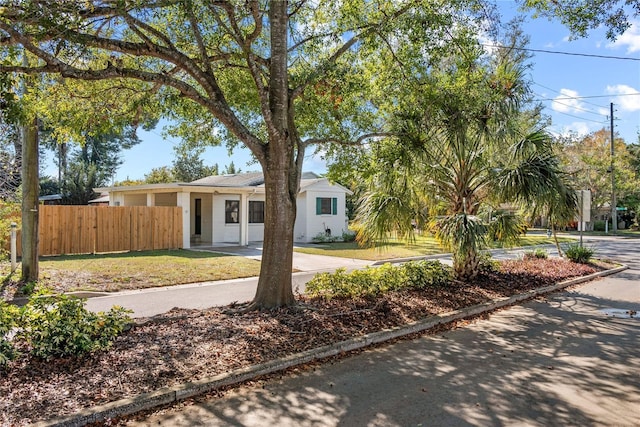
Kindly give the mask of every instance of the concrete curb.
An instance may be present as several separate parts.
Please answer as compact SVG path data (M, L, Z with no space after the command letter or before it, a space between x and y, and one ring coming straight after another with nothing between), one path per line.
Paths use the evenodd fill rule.
M63 426L82 426L120 416L128 415L202 394L227 386L238 384L262 375L270 374L303 364L381 343L408 335L425 331L435 327L511 305L570 286L617 273L627 269L626 264L616 268L595 273L590 275L568 280L552 285L509 297L502 298L462 309L438 315L395 328L372 333L337 343L309 350L265 363L244 368L197 381L162 389L83 410L75 414L36 423L36 427Z

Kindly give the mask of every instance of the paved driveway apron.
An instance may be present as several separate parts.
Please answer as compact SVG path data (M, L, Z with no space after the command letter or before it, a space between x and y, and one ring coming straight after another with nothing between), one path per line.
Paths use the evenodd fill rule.
M632 268L620 274L500 312L459 329L435 336L406 341L364 352L340 361L229 393L225 396L164 413L129 425L238 426L559 426L640 426L640 318L624 316L626 311L640 311L640 240L603 239L596 244L601 254L624 259Z

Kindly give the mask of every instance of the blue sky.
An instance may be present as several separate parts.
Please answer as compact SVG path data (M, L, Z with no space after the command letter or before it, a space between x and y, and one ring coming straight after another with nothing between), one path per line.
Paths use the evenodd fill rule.
M614 103L615 131L629 143L637 143L640 123L640 95L636 95L640 90L640 50L640 21L633 23L632 27L613 44L605 38L604 31L596 30L586 38L571 41L569 31L557 21L552 22L545 18L529 19L523 29L531 37L529 49L572 53L578 55L571 55L534 52L530 74L535 95L545 107L544 113L552 118L551 132L557 134L572 132L584 134L604 128L609 129L609 113L610 103ZM162 138L162 130L158 128L150 132L140 130L139 135L144 142L122 154L125 161L117 173L115 180L140 179L153 168L171 164L174 156L173 146L178 140ZM206 164L218 163L221 169L231 161L243 171L258 170L258 164L247 165L250 157L247 150L238 148L230 158L225 147L208 148L203 157ZM323 161L309 153L303 169L320 173L326 170ZM503 0L497 2L504 18L512 17L518 9L514 1ZM633 60L579 56L583 54L616 57L637 58ZM46 174L56 176L55 168L47 167Z

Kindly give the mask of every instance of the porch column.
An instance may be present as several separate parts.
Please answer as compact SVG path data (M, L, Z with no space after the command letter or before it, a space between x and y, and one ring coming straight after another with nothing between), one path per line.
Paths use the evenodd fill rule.
M216 192L213 192L211 196L211 239L212 245L215 241L215 237L216 221L215 223L216 216L215 211L216 205L215 200L216 202Z
M240 193L240 209L239 228L240 232L239 239L239 244L242 246L247 246L249 242L248 237L248 204L248 195L245 193Z
M183 238L183 248L190 248L190 208L190 192L178 192L177 195L177 206L182 207L182 216Z
M155 206L155 193L147 193L146 196L146 204L148 207Z

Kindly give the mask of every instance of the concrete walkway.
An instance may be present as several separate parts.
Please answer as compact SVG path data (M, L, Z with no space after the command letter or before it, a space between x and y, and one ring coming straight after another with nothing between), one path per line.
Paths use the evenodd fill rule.
M174 308L201 309L230 304L236 301L240 303L252 300L255 294L258 281L257 277L250 278L205 282L157 288L117 292L102 296L88 298L87 303L87 308L93 311L105 311L116 305L133 310L133 317L148 317L164 313ZM293 252L293 269L300 271L293 274L293 284L294 292L304 292L304 286L316 273L334 271L339 268L345 268L349 270L361 268L374 264L370 261L308 254ZM246 247L199 248L197 249L228 253L260 260L261 248L252 246Z

